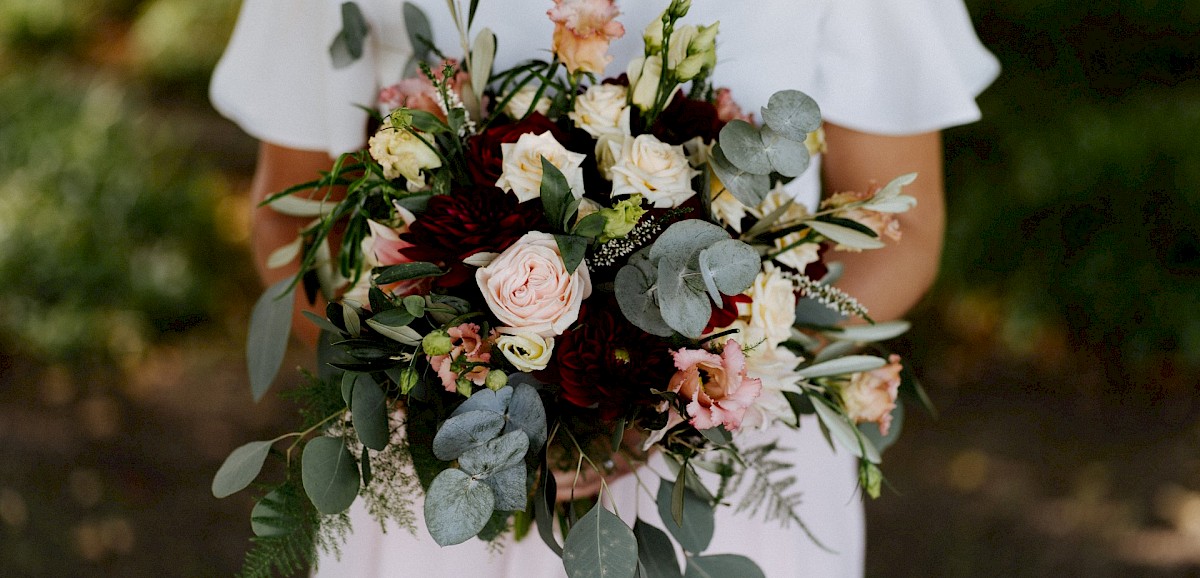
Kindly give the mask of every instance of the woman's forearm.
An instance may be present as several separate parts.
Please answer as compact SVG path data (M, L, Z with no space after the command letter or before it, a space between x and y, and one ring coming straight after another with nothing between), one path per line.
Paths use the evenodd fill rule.
M858 253L839 251L829 253L826 259L843 262L846 271L838 286L862 302L877 322L901 317L919 301L932 285L938 272L945 228L945 209L941 136L936 132L909 136L893 137L868 134L833 125L826 125L828 152L823 160L823 178L825 190L831 193L843 191L863 191L873 182L882 185L900 175L916 172L919 178L903 191L918 200L917 207L899 215L902 237L900 242L888 241L889 247Z

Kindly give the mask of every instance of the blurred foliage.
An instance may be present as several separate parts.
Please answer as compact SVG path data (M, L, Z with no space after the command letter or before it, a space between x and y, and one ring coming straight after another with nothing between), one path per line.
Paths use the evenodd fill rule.
M0 284L6 288L0 297L0 332L22 348L60 357L86 351L135 351L145 339L212 317L218 306L217 285L238 271L227 266L227 256L239 250L220 234L229 228L217 223L228 187L215 173L196 163L183 129L150 115L145 107L108 80L78 80L65 68L44 64L36 71L10 71L0 78Z
M1167 357L1200 369L1200 138L1200 30L1200 3L1124 1L1094 4L1057 1L973 2L971 8L982 38L1004 63L1003 76L980 100L985 121L948 132L949 232L941 299L962 291L999 298L1004 304L1005 340L1019 351L1027 348L1037 325L1059 326L1075 348L1091 348L1113 364L1115 381Z

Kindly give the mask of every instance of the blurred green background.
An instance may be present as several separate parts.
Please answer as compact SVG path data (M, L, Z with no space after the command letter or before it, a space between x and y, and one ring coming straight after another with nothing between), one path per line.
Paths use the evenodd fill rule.
M968 2L981 37L1003 62L1004 75L980 100L986 120L947 132L947 166L951 224L941 283L912 318L918 327L900 346L925 380L940 417L910 414L906 433L884 462L893 491L869 506L868 576L1200 576L1200 136L1200 3L1120 0L1077 1ZM254 160L254 144L207 105L206 81L236 16L237 0L1 0L0 5L0 287L0 576L226 576L236 571L249 536L247 496L215 501L207 491L212 474L230 449L290 424L288 407L276 400L250 405L241 349L249 306L259 291L246 254L246 190Z

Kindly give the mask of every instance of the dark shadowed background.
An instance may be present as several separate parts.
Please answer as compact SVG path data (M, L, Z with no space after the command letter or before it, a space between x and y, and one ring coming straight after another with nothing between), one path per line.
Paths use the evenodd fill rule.
M923 377L939 416L910 412L901 441L884 457L891 490L869 505L869 576L1200 576L1200 66L1200 2L1155 0L969 2L981 38L1003 60L1004 75L980 100L986 120L947 132L950 227L941 283L912 317L917 328L898 346ZM205 94L207 79L236 16L238 0L3 0L0 4L0 315L0 576L229 576L237 570L248 539L250 495L212 499L210 477L231 449L249 440L271 438L292 424L290 409L275 396L255 406L250 402L242 348L249 306L260 292L247 257L247 190L255 144L210 109Z

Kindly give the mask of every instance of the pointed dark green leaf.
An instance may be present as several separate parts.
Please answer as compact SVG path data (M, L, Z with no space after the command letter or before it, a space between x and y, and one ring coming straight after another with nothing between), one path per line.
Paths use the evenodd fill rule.
M372 469L370 463L369 449L364 446L361 452L359 460L363 487L369 486L373 478Z
M534 519L539 535L547 546L558 556L562 557L562 546L558 543L553 529L554 525L553 514L555 507L555 501L557 489L554 476L550 474L550 467L543 458L539 480L539 484L534 497Z
M573 526L564 543L563 556L564 566L569 578L634 578L637 565L637 542L632 530L618 518L598 503Z
M639 564L646 578L681 578L679 563L676 557L674 548L665 532L645 522L639 518L635 523L633 530L637 541Z
M381 387L369 374L361 373L356 375L355 383L351 394L352 402L350 407L354 428L360 440L365 447L378 451L385 449L390 440L387 410L387 398Z
M404 307L399 307L379 312L372 316L371 320L384 325L395 328L409 325L416 317Z
M584 237L574 235L554 234L555 239L566 270L568 274L573 274L578 266L583 262L588 244L588 240Z
M213 495L218 498L224 498L245 488L257 477L261 470L272 445L271 441L256 441L245 444L234 450L226 459L215 475L211 487Z
M319 512L326 515L336 514L344 511L355 501L360 485L360 473L353 456L346 447L342 439L325 436L313 439L306 444L302 456L302 480L304 489L310 500Z
M540 196L546 217L552 226L565 231L567 223L570 217L569 208L576 200L565 177L559 169L543 156L541 160L542 168L542 178L540 186Z
M688 557L687 569L684 578L727 578L735 576L739 578L765 578L763 571L750 559L744 556L729 554L721 554L706 556L692 556Z
M431 536L439 546L459 544L478 534L488 522L494 510L494 500L493 491L485 484L472 478L462 470L451 468L440 472L430 485L425 498L425 521Z
M380 285L384 285L400 281L439 276L445 273L439 266L426 262L411 262L409 263L403 263L383 268L379 270L375 282Z
M769 99L767 107L761 109L763 121L772 129L786 138L801 143L805 141L809 133L819 129L822 120L819 107L815 100L800 91L792 90L785 90L774 93Z
M455 460L469 449L483 444L497 436L503 428L505 420L503 415L485 410L476 410L457 415L445 421L439 429L433 441L433 453L441 460Z
M676 483L663 479L660 483L657 498L658 511L666 529L687 552L696 553L704 551L712 541L715 525L715 521L713 507L695 494L682 483L682 524L677 523L672 512L672 504L678 491Z
M290 278L286 278L269 287L257 301L252 311L247 340L247 358L251 390L255 401L260 400L269 388L279 370L286 352L292 319L294 303L293 292Z
M593 238L599 237L603 233L607 223L607 219L601 214L597 212L588 215L577 222L571 231L572 234L584 237Z

